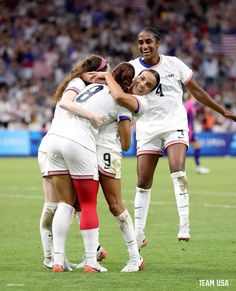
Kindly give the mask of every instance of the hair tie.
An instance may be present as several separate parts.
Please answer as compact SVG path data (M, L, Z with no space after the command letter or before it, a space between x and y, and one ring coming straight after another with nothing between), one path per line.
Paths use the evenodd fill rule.
M105 59L103 57L100 65L96 70L97 71L99 71L103 69L108 63L109 62Z

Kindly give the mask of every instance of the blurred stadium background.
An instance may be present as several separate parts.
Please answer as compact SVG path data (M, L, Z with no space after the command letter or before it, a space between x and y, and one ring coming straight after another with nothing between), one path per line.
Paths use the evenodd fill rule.
M38 144L44 132L48 129L53 113L54 106L51 97L58 84L75 63L92 54L98 54L108 58L112 67L122 61L126 61L137 57L136 42L137 35L144 25L160 26L162 30L162 41L160 52L169 55L175 55L181 59L193 69L195 77L214 99L236 113L236 17L236 4L235 0L214 1L210 0L178 1L128 0L105 1L91 0L86 1L78 0L50 0L46 1L16 0L0 0L0 130L0 155L36 155ZM202 155L236 155L236 123L224 119L212 111L202 107L196 120L197 131L205 133L200 138L203 148ZM129 152L133 154L134 146Z
M163 32L161 54L175 55L192 67L196 78L212 97L236 113L236 1L192 0L169 1L165 0L58 0L32 1L0 0L0 156L36 156L39 143L50 125L54 107L51 97L59 83L75 63L92 54L99 54L108 59L112 68L121 61L127 61L137 57L136 42L136 35L144 25L160 26ZM204 164L211 169L210 175L200 176L195 173L193 160L188 158L186 163L191 192L191 242L182 244L176 240L177 224L177 216L172 183L168 173L168 159L162 159L155 177L148 221L147 232L150 245L141 252L145 259L145 271L132 274L119 274L120 269L124 266L127 255L118 227L110 214L101 191L98 200L101 244L108 250L108 257L104 264L110 269L108 273L88 276L77 271L56 276L42 268L42 254L38 225L43 202L41 179L36 158L0 158L0 211L1 215L0 236L1 261L0 268L0 290L8 290L14 288L25 290L148 290L202 290L199 280L209 279L216 280L222 279L230 285L226 290L236 290L235 239L236 204L235 199L235 176L236 168L235 159L228 156L236 156L236 124L202 107L196 120L196 125L202 146L202 154L206 156L227 156L211 158L204 157ZM132 216L134 193L136 183L135 158L126 158L123 162L122 195ZM68 240L67 257L78 263L83 253L82 239L78 234L78 225L74 221ZM126 155L135 155L134 133L133 143ZM224 290L223 286L216 287L211 289Z

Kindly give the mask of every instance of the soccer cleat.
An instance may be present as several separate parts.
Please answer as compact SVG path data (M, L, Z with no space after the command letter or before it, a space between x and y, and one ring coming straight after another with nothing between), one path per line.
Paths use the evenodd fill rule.
M211 171L209 169L201 166L197 166L196 168L196 172L199 174L207 174Z
M105 259L106 259L107 255L107 253L105 249L101 246L99 244L99 246L97 250L97 261L101 261Z
M148 240L145 238L142 242L142 243L139 247L139 248L143 248L144 247L148 244Z
M43 264L44 268L51 269L53 268L53 259L51 258L45 258Z
M142 257L140 257L139 261L138 261L134 259L130 259L127 264L121 271L122 272L134 272L141 271L144 267L144 262Z
M146 246L148 242L147 237L146 239L145 235L142 235L142 238L141 236L137 236L136 240L137 240L138 249L142 248Z
M105 259L107 255L107 253L105 249L101 246L99 244L99 247L97 249L97 261L101 261ZM82 258L82 261L78 264L77 265L76 269L82 269L84 268L86 259L85 254L84 254Z
M54 264L52 270L54 272L64 272L65 271L62 265L58 264Z
M102 266L97 262L95 263L97 264L89 265L85 265L84 268L84 272L92 273L95 272L107 272L107 268L106 268Z
M74 269L79 269L78 265L79 267L79 264L68 262L70 261L66 261L65 263L66 267L70 269L69 271L72 271Z

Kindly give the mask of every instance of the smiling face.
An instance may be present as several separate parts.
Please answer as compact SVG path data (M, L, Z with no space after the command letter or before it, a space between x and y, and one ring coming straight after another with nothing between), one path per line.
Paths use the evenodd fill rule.
M160 45L159 40L154 36L152 32L146 31L144 30L139 33L137 41L138 47L138 49L140 53L141 57L143 57L145 63L152 65L157 63L159 59L159 56L157 51Z
M152 73L147 70L145 70L139 75L135 78L131 87L131 90L132 94L137 95L144 95L148 94L157 86L157 82L156 78L153 73Z

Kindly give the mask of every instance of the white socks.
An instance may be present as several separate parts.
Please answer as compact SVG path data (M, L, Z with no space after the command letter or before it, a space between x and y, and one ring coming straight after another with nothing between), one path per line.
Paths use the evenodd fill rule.
M135 226L135 230L136 238L140 237L145 238L144 235L144 229L146 225L147 216L150 202L151 194L151 189L144 189L137 187L136 188L136 194L134 204L134 212L135 222L134 220Z
M45 259L46 258L53 258L53 246L52 227L52 222L58 203L56 202L45 202L44 205L41 216L40 221L40 233L43 249Z
M189 200L188 187L188 183L187 179L186 174L184 171L181 171L170 174L173 181L176 200L178 212L180 219L180 225L185 222L186 222L186 218L187 220L189 216Z
M81 230L81 232L83 239L84 243L86 260L85 264L91 266L92 266L96 265L97 261L97 248L99 244L98 238L99 236L99 230L98 228L94 228L94 229Z
M61 202L59 204L58 202L58 207L56 213L55 213L52 225L53 236L54 258L54 264L59 264L63 266L64 268L65 258L65 251L67 235L71 224L72 216L74 212L74 208L68 204Z
M127 209L124 212L118 216L115 217L119 225L128 250L129 256L130 258L134 258L138 260L140 256L135 235L133 223L130 215Z

